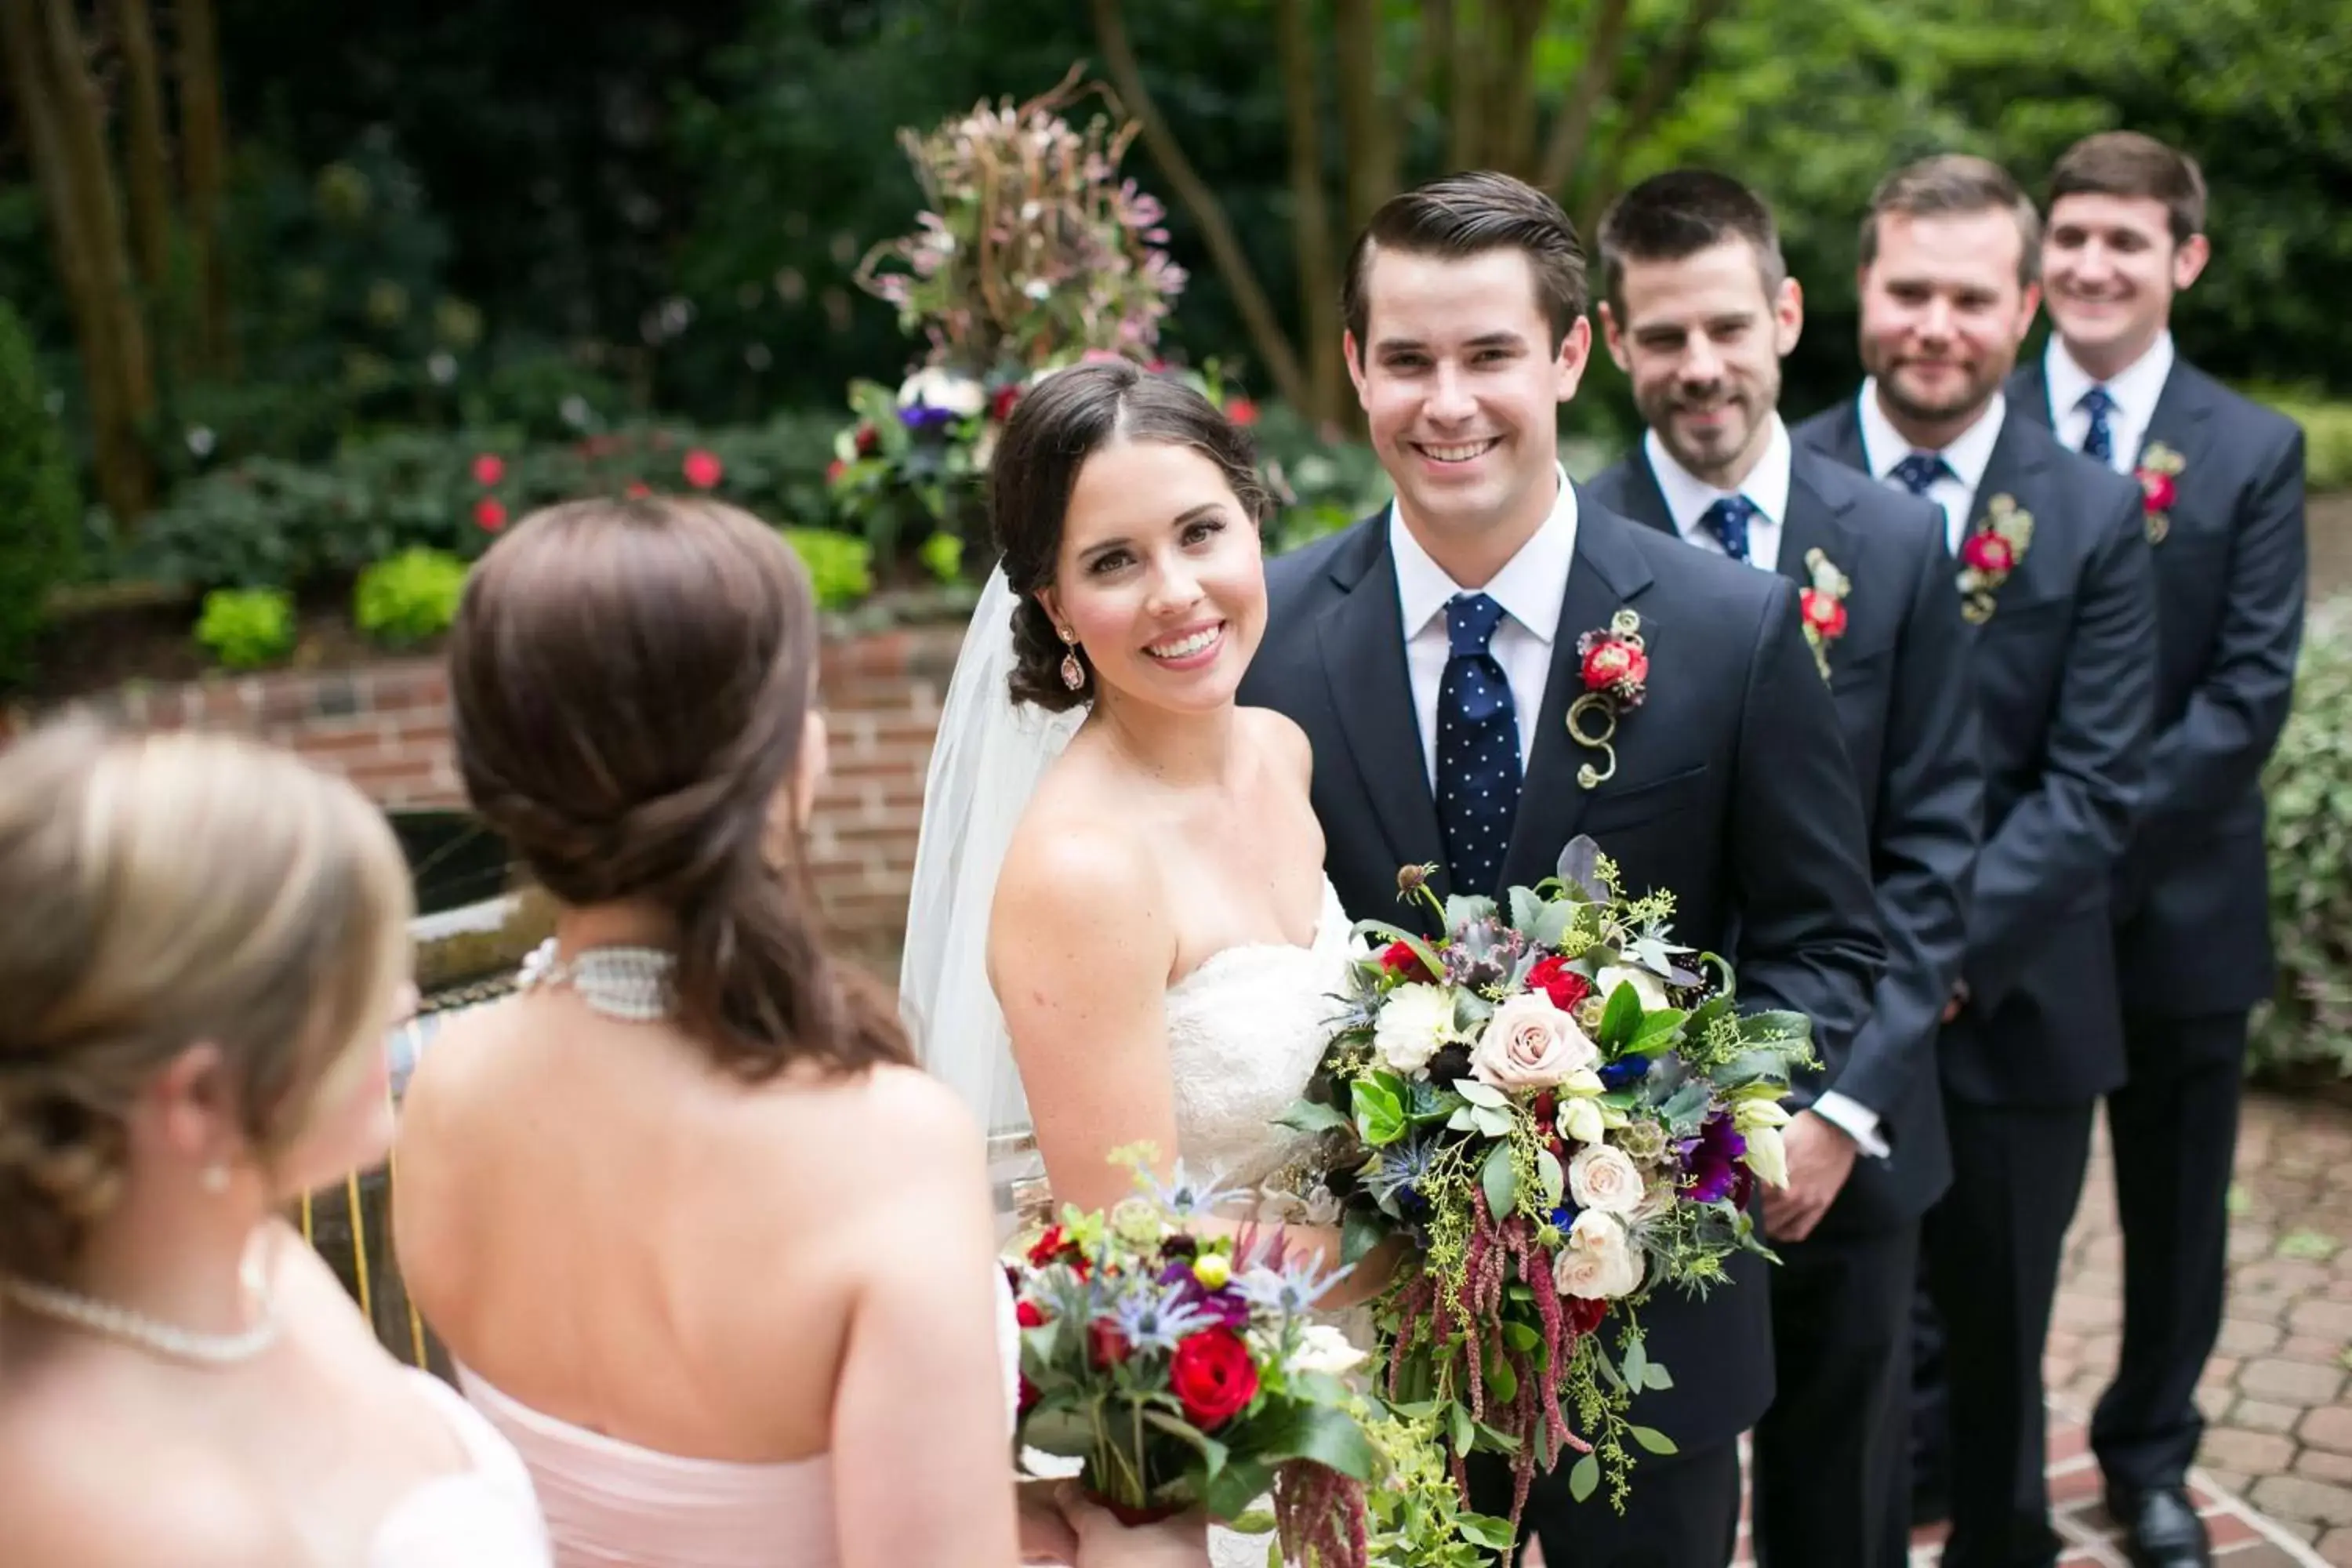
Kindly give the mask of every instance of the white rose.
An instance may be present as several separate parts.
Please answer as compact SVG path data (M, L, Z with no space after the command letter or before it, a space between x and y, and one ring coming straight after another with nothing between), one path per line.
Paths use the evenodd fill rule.
M1596 973L1595 984L1598 994L1604 1001L1612 996L1618 984L1622 983L1633 984L1639 1002L1645 1012L1663 1010L1669 1006L1663 980L1648 970L1624 965L1601 967Z
M1560 1295L1594 1300L1617 1300L1639 1289L1643 1274L1643 1256L1621 1221L1615 1216L1593 1209L1579 1215L1555 1263L1555 1281Z
M1375 1047L1386 1066L1409 1077L1420 1074L1434 1053L1455 1036L1454 1022L1454 1005L1451 994L1440 986L1411 982L1391 990L1381 1007L1375 1030Z
M1777 1126L1759 1125L1744 1133L1746 1147L1743 1161L1759 1180L1772 1187L1782 1188L1788 1184L1787 1159L1782 1134Z
M1632 1214L1644 1196L1645 1184L1636 1165L1621 1149L1594 1142L1580 1151L1570 1162L1567 1179L1570 1194L1580 1209L1597 1210L1620 1215Z
M1571 1074L1591 1068L1598 1060L1598 1050L1572 1018L1540 994L1528 993L1514 996L1496 1009L1472 1053L1472 1072L1479 1080L1506 1090L1551 1087Z
M897 402L903 407L919 405L944 410L959 417L969 417L981 412L988 398L984 388L978 380L935 365L918 371L902 384Z
M1366 1351L1349 1342L1339 1330L1327 1323L1310 1323L1302 1328L1298 1345L1289 1360L1289 1370L1295 1373L1319 1373L1341 1376L1366 1360Z
M1606 1132L1601 1109L1594 1100L1583 1098L1570 1098L1560 1102L1556 1119L1557 1127L1562 1137L1573 1142L1583 1144L1598 1144Z

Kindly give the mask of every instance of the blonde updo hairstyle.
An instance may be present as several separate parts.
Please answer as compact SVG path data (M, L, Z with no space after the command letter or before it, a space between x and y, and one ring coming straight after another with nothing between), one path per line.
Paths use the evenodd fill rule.
M224 1093L252 1155L266 1171L306 1128L322 1079L356 1047L382 1048L383 1008L406 971L413 897L403 857L382 815L348 784L254 742L206 733L125 734L71 720L33 731L0 752L0 1271L49 1282L68 1282L85 1241L119 1198L129 1166L131 1111L153 1078L189 1047L207 1043L221 1054Z

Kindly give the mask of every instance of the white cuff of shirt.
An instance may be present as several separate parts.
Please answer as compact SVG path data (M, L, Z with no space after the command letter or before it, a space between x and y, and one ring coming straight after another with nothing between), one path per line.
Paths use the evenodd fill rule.
M1880 1116L1857 1101L1834 1090L1828 1090L1819 1095L1811 1109L1850 1136L1864 1153L1882 1160L1890 1156L1891 1148L1880 1132Z

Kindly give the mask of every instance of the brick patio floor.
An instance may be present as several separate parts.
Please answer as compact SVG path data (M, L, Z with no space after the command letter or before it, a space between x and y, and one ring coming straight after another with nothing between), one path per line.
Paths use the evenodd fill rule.
M2191 1482L2221 1563L2234 1568L2352 1568L2352 1109L2313 1100L2250 1093L2242 1117L2232 1205L2231 1269L2222 1340L2204 1376L2200 1399L2210 1424ZM2120 1331L2120 1242L2112 1200L2111 1173L2103 1129L2072 1230L2045 1367L2051 1395L2050 1482L2058 1530L2067 1544L2060 1568L2126 1568L2099 1498L2100 1480L2083 1422L2113 1367ZM1915 1536L1913 1568L1939 1561L1941 1527ZM1540 1551L1530 1551L1528 1568L1542 1568ZM1744 1525L1739 1563L1748 1563Z

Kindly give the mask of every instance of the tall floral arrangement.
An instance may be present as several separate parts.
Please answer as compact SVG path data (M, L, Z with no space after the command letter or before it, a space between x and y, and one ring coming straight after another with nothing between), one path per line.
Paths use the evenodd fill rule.
M901 327L926 345L919 363L896 387L861 379L848 389L854 421L839 432L828 488L840 514L886 552L916 531L976 537L979 489L1003 424L1022 395L1043 375L1087 357L1131 357L1154 366L1160 330L1187 277L1164 251L1163 206L1118 170L1138 129L1104 88L1080 82L1076 69L1052 89L1024 102L982 103L926 132L899 133L928 203L912 232L875 246L857 268L859 285L897 309ZM1091 95L1105 108L1078 127L1065 113ZM1213 378L1200 388L1223 403Z

